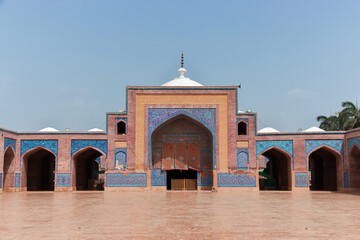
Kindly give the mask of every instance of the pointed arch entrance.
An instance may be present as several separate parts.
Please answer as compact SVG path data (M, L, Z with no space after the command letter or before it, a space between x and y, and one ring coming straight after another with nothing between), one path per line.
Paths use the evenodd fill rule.
M259 190L292 190L291 173L291 158L290 154L279 148L274 147L267 150L259 155L258 159L262 158L265 162L264 163L264 168L259 170Z
M326 146L323 146L316 149L310 153L308 158L310 181L310 190L323 191L336 191L339 185L339 182L342 177L338 177L338 171L340 168L341 159L341 154L330 148Z
M360 189L360 150L358 146L356 145L355 145L351 148L350 155L350 187L353 188Z
M101 158L105 158L105 154L99 150L92 147L87 147L78 151L73 155L72 166L72 185L73 189L78 190L104 190L104 172L100 170L100 166Z
M27 191L54 191L55 173L55 162L56 158L55 154L48 150L42 147L38 147L31 150L24 154L23 159L24 166L23 164L22 172L24 177L25 185L27 187Z
M212 179L212 170L213 164L211 152L212 152L212 136L209 130L199 122L185 115L181 114L165 122L153 131L151 138L152 168L155 169L159 169L163 172L166 171L166 185L168 190L195 190L198 188L198 184L203 176Z
M8 146L5 151L4 155L3 174L4 174L3 179L3 187L4 191L11 190L9 189L14 188L15 170L15 160L14 162L15 154L14 149L10 146Z

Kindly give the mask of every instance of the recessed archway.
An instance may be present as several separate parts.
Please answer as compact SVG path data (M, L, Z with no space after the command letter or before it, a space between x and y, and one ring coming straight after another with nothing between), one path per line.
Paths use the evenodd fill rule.
M12 147L10 145L5 151L4 155L3 174L4 174L3 179L3 187L4 191L11 190L9 189L14 188L14 183L15 163L14 159L15 157L15 153Z
M166 184L167 189L180 190L179 188L190 190L191 189L198 189L197 182L199 182L201 188L201 179L197 179L206 176L212 179L212 170L213 164L212 155L207 153L212 153L212 136L209 130L199 122L187 116L181 114L167 121L161 125L153 132L151 140L152 160L151 164L153 169L160 169L167 172ZM211 186L204 187L201 189L211 188Z
M84 149L80 150L74 154L72 164L72 185L73 189L80 190L104 190L104 171L100 171L99 163L99 159L105 155L101 152L91 147L89 147Z
M322 146L309 154L309 166L310 184L309 186L310 190L323 191L336 191L338 187L338 183L341 178L338 175L339 166L341 161L341 155L330 148L325 146Z
M355 188L360 189L360 149L355 145L354 145L351 150L349 155L350 161L350 188Z
M281 149L275 147L265 151L261 155L268 159L264 169L259 170L259 190L292 190L291 175L291 155Z
M55 164L56 156L52 152L47 149L40 147L35 148L26 153L23 157L23 163L24 163L22 172L25 176L23 177L24 181L26 179L25 185L27 186L27 191L54 191L55 169Z

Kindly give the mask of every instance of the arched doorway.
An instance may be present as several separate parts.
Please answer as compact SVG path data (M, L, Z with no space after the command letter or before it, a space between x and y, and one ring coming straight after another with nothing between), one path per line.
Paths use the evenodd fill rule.
M291 156L286 152L280 149L275 147L264 152L259 156L265 161L264 168L259 170L259 190L292 190L291 177Z
M24 167L23 168L23 174L25 174L26 180L27 191L54 191L55 169L55 161L56 157L53 153L46 149L41 147L39 147L30 151L23 156Z
M212 154L212 136L209 130L199 122L185 115L179 115L169 120L161 125L153 132L151 140L152 160L152 168L157 169L161 169L161 171L166 171L166 185L168 190L194 190L198 189L198 182L201 186L202 180L206 178L208 186L210 178L212 184ZM206 187L211 188L211 186Z
M104 190L104 171L100 171L100 167L99 166L101 157L105 156L104 154L97 150L93 148L89 147L81 150L74 154L73 158L72 173L72 187L77 190Z
M310 190L323 191L321 190L328 191L336 191L338 186L338 180L341 180L337 176L338 166L341 161L341 155L329 148L324 146L324 147L319 148L312 152L309 156L309 160Z
M356 188L360 189L360 149L355 145L354 145L351 150L350 153L350 188Z
M14 183L15 163L14 159L15 157L15 153L12 147L10 145L5 151L4 157L3 172L4 176L3 177L3 187L4 191L9 190L12 188L14 188Z

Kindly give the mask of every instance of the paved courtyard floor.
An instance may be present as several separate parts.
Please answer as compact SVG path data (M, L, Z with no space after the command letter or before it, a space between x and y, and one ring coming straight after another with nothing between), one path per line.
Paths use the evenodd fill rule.
M354 194L319 192L221 192L214 193L208 192L74 192L70 193L36 192L0 193L0 239L178 239L327 239L360 239L360 194Z

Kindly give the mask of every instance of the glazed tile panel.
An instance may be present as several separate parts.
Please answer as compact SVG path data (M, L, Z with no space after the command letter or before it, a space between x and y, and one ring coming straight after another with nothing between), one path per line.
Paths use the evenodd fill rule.
M19 188L20 186L20 173L15 173L15 188Z
M21 156L23 156L23 154L29 150L40 146L51 151L52 152L56 155L57 158L58 154L58 141L56 140L21 140Z
M321 146L327 146L336 150L342 154L343 154L343 140L307 140L305 141L306 151L306 155L307 157L309 153L315 149Z
M2 188L3 181L2 174L1 172L0 174L0 188Z
M249 158L248 149L237 149L237 169L248 169L248 164Z
M72 140L71 143L71 156L79 150L84 148L87 147L92 147L97 149L101 151L107 156L107 148L108 144L107 140Z
M273 147L277 147L285 151L290 154L293 159L293 141L291 140L284 140L282 141L256 141L256 156L257 158L260 154Z
M71 187L71 176L70 174L66 174L60 173L56 175L56 186L59 187Z
M166 186L166 178L167 174L166 171L162 171L159 169L153 169L151 173L151 186Z
M344 173L344 188L349 188L350 187L350 183L349 174L348 173Z
M251 177L247 174L242 175L240 174L234 174L232 175L228 173L218 173L218 187L256 187L256 176L252 177Z
M120 173L107 173L106 176L106 186L109 187L146 187L147 185L147 178L146 173L130 173L126 174Z
M356 137L358 138L351 138L347 140L348 146L348 152L350 155L351 147L352 149L353 145L356 145L360 150L360 137Z
M6 149L9 145L12 146L12 147L16 153L16 140L14 139L8 138L4 138L4 150L6 150Z
M309 185L308 174L306 173L295 173L295 186L298 187L309 187Z

